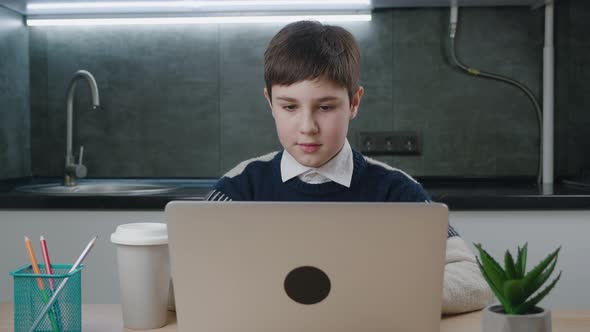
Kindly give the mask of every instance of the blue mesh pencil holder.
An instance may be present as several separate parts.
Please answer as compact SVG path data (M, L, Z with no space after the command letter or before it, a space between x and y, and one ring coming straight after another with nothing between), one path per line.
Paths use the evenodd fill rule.
M27 265L9 273L14 277L14 332L28 332L34 322L53 293L52 289L56 290L67 278L67 282L48 312L35 330L46 332L72 332L81 331L81 273L83 264L71 273L67 273L72 268L72 264L52 264L53 274L34 274L31 265ZM39 264L40 271L45 271L45 265Z

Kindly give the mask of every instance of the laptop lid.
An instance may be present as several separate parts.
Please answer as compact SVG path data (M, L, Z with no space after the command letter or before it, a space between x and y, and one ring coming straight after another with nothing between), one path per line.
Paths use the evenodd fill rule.
M168 224L169 246L179 332L216 332L307 331L311 332L350 331L439 331L445 254L448 224L448 208L443 204L409 203L199 202L195 201L175 201L166 205L165 216Z

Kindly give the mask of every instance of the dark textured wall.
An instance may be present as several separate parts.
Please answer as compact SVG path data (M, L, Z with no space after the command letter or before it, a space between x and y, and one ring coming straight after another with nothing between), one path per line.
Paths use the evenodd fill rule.
M89 176L185 176L196 177L219 176L238 162L279 148L271 115L263 95L263 53L270 39L282 25L257 25L116 26L110 27L31 27L31 96L33 173L39 175L58 175L62 173L65 144L65 92L72 74L79 69L87 69L95 75L100 89L102 109L91 112L89 90L85 84L79 83L74 113L74 148L84 144ZM420 8L375 11L372 22L342 24L359 40L362 52L362 83L366 90L358 117L352 122L349 138L353 146L358 146L358 131L416 130L424 136L423 155L379 158L416 176L534 176L537 170L539 136L535 111L523 93L508 85L467 76L450 65L448 59L448 9ZM539 96L542 86L543 10L532 11L525 7L462 8L457 52L464 62L474 67L513 77L526 84ZM567 0L558 4L559 42L570 45L558 54L558 92L556 109L558 134L556 149L558 174L565 175L575 172L589 160L579 153L590 139L583 126L588 123L588 55L589 44L585 36L590 18L587 1Z
M590 1L582 0L565 0L558 8L556 19L557 28L556 35L557 40L556 59L559 66L556 70L556 152L557 165L556 171L562 174L578 175L583 174L590 180L590 28Z
M29 66L28 33L21 16L0 6L0 179L16 178L30 175L31 170L30 161L29 86Z

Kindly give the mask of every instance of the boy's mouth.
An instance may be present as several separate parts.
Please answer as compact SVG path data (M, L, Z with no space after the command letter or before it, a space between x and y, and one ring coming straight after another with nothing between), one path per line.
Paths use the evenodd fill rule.
M321 144L313 143L299 143L297 144L302 151L306 153L312 153L318 151L321 146Z

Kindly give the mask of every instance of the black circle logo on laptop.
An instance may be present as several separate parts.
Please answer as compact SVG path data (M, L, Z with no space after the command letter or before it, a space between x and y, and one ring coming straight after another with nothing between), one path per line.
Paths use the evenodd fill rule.
M292 300L301 304L309 305L318 303L325 299L329 294L331 287L331 283L329 278L325 272L313 266L302 266L295 269L288 273L284 282L284 288L287 294Z

